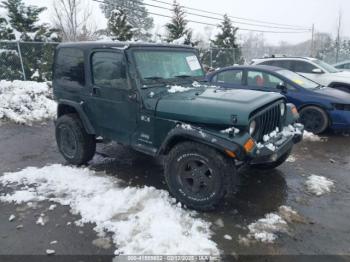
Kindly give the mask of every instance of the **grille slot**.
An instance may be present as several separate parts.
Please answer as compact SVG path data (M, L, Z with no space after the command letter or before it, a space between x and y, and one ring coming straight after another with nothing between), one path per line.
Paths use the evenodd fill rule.
M269 134L276 129L276 127L282 128L281 127L281 118L279 104L277 104L263 112L264 113L260 114L253 118L256 121L257 125L257 130L253 136L254 139L258 142L262 142L263 140L263 136L267 134Z

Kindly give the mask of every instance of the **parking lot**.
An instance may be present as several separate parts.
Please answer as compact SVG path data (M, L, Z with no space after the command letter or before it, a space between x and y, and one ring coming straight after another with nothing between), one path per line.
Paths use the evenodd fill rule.
M209 222L212 233L212 240L217 244L217 248L226 255L263 254L271 255L282 254L295 255L299 254L310 255L318 254L337 255L340 261L347 261L347 256L350 252L350 230L349 226L350 208L350 157L349 152L350 140L347 135L326 134L318 141L304 141L296 146L290 159L279 168L273 171L261 171L244 168L240 171L241 183L236 194L230 197L217 211L208 213L198 213L194 216ZM73 222L80 218L79 214L71 214L69 205L58 205L53 211L48 208L53 204L45 200L40 202L17 204L0 202L0 220L0 255L23 254L45 255L47 249L54 248L56 255L77 254L75 255L108 254L112 255L117 248L113 242L113 233L108 233L102 237L97 235L92 224L87 223L79 227ZM57 150L54 138L54 125L50 122L31 126L22 126L10 123L2 123L0 127L0 173L18 171L29 166L42 167L52 164L65 163ZM160 162L115 144L99 144L97 155L88 167L104 177L116 177L131 187L153 186L157 189L166 189L163 177L163 171ZM288 221L288 225L284 230L276 231L277 238L272 243L253 241L248 238L248 225L262 218L268 213L277 213L281 206L290 207L299 214ZM308 176L313 174L323 176L335 182L332 192L317 196L309 192L305 185ZM4 186L0 188L0 195L11 193L12 188ZM36 223L40 216L44 217L45 224ZM13 222L8 221L11 215L15 216Z

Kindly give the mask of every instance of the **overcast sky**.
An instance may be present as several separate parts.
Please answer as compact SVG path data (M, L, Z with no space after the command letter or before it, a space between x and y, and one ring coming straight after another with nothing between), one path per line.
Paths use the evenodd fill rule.
M194 8L202 9L219 13L227 13L232 16L265 21L275 23L293 25L302 27L311 28L312 24L315 24L316 31L335 34L337 27L337 21L340 10L342 13L342 28L341 32L343 37L350 38L350 0L214 0L178 0L182 5ZM264 33L265 39L272 44L276 44L283 40L292 43L297 43L311 38L311 31L310 33L294 34L280 34ZM94 16L96 23L100 28L104 28L106 24L104 17L101 12L98 4L89 0L85 0L93 9ZM42 18L45 22L50 21L52 0L24 0L25 2L40 6L46 6L50 9L43 14ZM155 27L161 30L169 19L155 16L154 15ZM203 33L207 29L204 25L189 23L190 27L195 31ZM193 20L216 24L215 20L191 16L186 18ZM276 29L236 24L238 27L250 29L271 30L276 30ZM171 15L171 13L165 10L148 7L149 11L156 13L161 13L167 15ZM158 4L149 0L145 0L146 3ZM244 20L234 19L232 20L243 22L249 22ZM247 31L240 31L242 35L247 34ZM171 3L171 0L162 0ZM281 31L287 31L282 29L277 29ZM165 4L161 6L167 7Z

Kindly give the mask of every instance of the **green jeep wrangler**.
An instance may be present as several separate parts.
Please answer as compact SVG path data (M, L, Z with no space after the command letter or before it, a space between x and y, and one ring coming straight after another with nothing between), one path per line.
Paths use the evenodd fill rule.
M56 138L59 150L68 162L75 165L85 164L93 158L99 138L116 141L148 155L164 159L165 177L170 193L188 207L203 210L212 210L221 202L226 193L231 192L237 182L237 167L243 164L258 168L272 169L283 163L288 157L294 144L302 140L303 126L297 123L298 113L293 104L286 104L285 98L281 94L246 90L227 90L206 84L204 71L198 59L198 53L196 49L186 46L134 43L111 43L92 42L62 44L58 46L55 54L53 88L58 105L56 125Z

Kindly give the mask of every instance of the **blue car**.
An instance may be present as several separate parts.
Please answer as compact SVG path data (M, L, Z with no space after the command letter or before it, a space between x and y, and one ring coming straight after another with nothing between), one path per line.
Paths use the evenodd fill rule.
M207 80L212 83L223 88L232 88L258 90L269 92L279 92L285 95L288 101L296 106L300 114L301 122L305 125L305 129L316 134L321 133L330 128L336 131L350 131L350 94L340 90L321 86L314 82L300 75L288 70L270 66L235 66L233 67L226 67L211 73L207 76Z

